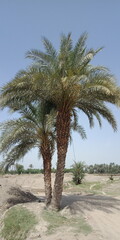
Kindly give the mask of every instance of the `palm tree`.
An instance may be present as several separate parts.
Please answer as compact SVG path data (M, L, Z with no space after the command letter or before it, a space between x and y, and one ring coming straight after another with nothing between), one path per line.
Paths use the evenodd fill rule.
M73 180L73 181L76 185L81 184L83 179L84 179L85 175L85 168L86 166L84 162L74 162L74 164L72 166Z
M57 153L58 157L57 164L57 169L54 187L52 202L53 207L59 209L62 195L64 172L65 162L70 136L70 128L73 115L83 112L88 118L91 128L94 122L94 117L96 117L101 127L101 116L107 120L115 131L117 130L116 122L111 112L105 104L106 103L111 103L117 105L119 104L120 96L120 90L115 82L114 77L109 71L108 69L102 66L93 67L90 63L93 58L102 48L95 50L93 49L87 50L86 45L87 34L85 32L78 40L74 47L71 37L71 34L66 35L62 35L61 39L59 52L56 51L50 41L45 38L43 40L46 52L45 53L37 50L31 50L25 55L33 60L33 64L28 70L19 72L12 81L4 86L1 91L1 97L0 104L3 109L5 106L12 108L15 102L21 103L22 99L23 99L27 102L38 100L47 100L55 106L57 113L56 121L57 141Z
M35 147L39 147L39 153L42 155L44 168L44 178L45 188L46 202L46 206L49 206L52 197L51 176L51 162L56 138L55 135L55 123L56 113L52 106L48 103L38 103L26 105L22 102L21 106L14 103L14 110L16 109L21 115L20 119L15 120L11 120L4 123L1 123L0 127L2 131L2 134L0 140L0 153L3 153L5 156L5 160L1 163L2 169L6 172L10 166L14 164L15 162L20 160L30 150ZM74 112L74 117L71 123L71 135L72 135L72 131L76 131L84 139L86 138L86 134L84 129L78 124L78 120L76 115ZM72 137L70 139L72 142ZM29 165L32 167L32 164Z
M51 177L51 164L52 156L54 151L54 147L55 137L53 123L54 117L53 113L49 113L50 110L47 104L43 103L33 103L35 104L30 104L23 107L19 112L22 116L18 119L8 121L2 124L1 125L2 132L0 140L0 152L5 154L5 161L2 163L6 171L14 162L21 160L20 159L30 150L35 147L38 147L39 152L42 156L43 160L44 172L45 194L46 198L46 207L50 204L52 196Z

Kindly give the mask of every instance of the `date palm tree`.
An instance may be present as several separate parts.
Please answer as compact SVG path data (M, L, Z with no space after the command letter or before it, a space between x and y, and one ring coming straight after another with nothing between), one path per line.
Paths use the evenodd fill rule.
M54 149L56 138L56 132L55 123L56 113L54 108L48 103L37 103L26 105L22 102L22 106L15 104L13 110L17 109L15 110L22 116L18 119L8 121L4 123L1 123L0 128L2 132L0 139L0 153L3 153L5 157L4 161L1 163L2 169L6 172L9 168L11 166L25 156L25 154L33 148L38 146L39 151L39 155L42 155L43 160L44 174L45 191L46 201L46 206L49 206L52 197L51 176L51 165L52 157L55 147ZM71 125L71 135L72 135L72 131L76 131L84 140L86 137L86 133L82 126L78 125L78 121L75 111L74 116Z
M38 147L39 152L42 156L43 160L44 176L45 189L46 203L46 207L50 204L52 196L51 177L51 165L52 157L54 150L55 137L54 128L53 121L54 123L54 114L49 112L50 110L48 104L40 103L33 103L35 104L30 104L23 107L19 110L20 118L13 120L8 121L2 124L1 123L1 127L2 133L0 139L0 152L5 154L5 159L2 164L6 170L15 162L20 160L29 151L34 147Z
M52 201L52 206L57 209L59 209L62 195L65 162L70 136L70 126L74 112L82 117L82 112L87 115L91 128L94 122L94 116L99 122L101 127L101 116L107 120L115 131L118 129L113 115L106 105L108 103L119 105L120 99L120 90L115 81L114 76L110 73L108 69L102 66L94 66L90 64L91 61L94 57L102 48L96 50L92 49L87 50L86 44L87 34L85 33L78 39L77 43L73 46L73 42L71 38L71 34L61 36L60 48L58 52L56 51L51 43L47 38L43 38L43 43L45 47L45 52L34 50L27 52L26 56L32 59L33 63L28 70L19 72L12 81L7 84L2 88L1 93L0 104L2 108L7 107L13 108L15 102L20 103L23 98L26 102L46 100L55 105L57 113L56 121L57 141L57 153L58 157L57 164L57 168Z

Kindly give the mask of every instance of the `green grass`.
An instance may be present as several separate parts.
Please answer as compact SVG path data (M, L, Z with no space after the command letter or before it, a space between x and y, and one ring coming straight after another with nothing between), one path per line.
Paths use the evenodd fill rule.
M35 215L26 209L27 208L22 207L18 206L20 207L14 207L9 210L8 211L5 216L3 224L4 224L3 228L1 232L1 236L4 237L5 240L25 240L29 231L30 231L37 222Z
M87 224L85 220L81 217L80 218L76 217L77 218L72 218L72 217L68 219L67 217L61 215L60 212L46 211L45 210L42 214L43 219L48 222L48 228L46 233L49 234L53 234L58 228L62 227L63 230L63 227L65 232L65 227L69 227L70 228L72 232L82 233L86 235L90 233L92 230L91 226Z

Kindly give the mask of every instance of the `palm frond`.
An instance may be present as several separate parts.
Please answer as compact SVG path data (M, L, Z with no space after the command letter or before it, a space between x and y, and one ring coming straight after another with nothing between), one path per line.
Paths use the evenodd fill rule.
M63 33L61 36L60 51L60 55L65 56L66 53L68 56L69 53L72 49L72 44L71 33L68 33L68 34L66 37Z
M40 63L44 65L44 64L47 65L47 64L50 60L50 56L47 54L41 51L35 50L37 49L33 49L29 51L26 53L26 58L31 58L31 59Z
M82 34L78 40L74 48L74 56L78 56L76 57L83 55L84 52L86 48L86 44L85 46L88 34L86 32Z
M44 46L47 54L50 56L51 56L51 57L54 61L57 60L57 53L51 42L45 37L43 37L43 40L42 38Z
M73 124L71 124L71 130L75 131L76 132L80 134L78 135L80 135L82 139L86 139L87 137L86 133L83 127L79 125L76 125L76 126Z
M5 170L5 171L9 169L9 167L15 163L17 161L18 161L25 156L28 151L32 148L33 148L34 144L35 143L30 141L28 142L24 141L26 142L22 142L18 144L19 145L13 147L5 156L2 166Z
M84 112L87 116L89 120L91 128L93 125L93 117L95 116L97 119L99 123L99 124L101 128L101 120L99 115L100 115L107 120L114 130L115 132L117 129L117 124L115 119L113 115L109 109L105 105L103 102L97 101L95 103L93 102L84 102L86 101L82 102L82 101L78 104L78 108ZM91 126L91 122L92 120L92 124Z
M19 119L19 120L12 121L12 120L3 124L1 124L2 132L0 139L0 152L8 152L11 147L16 144L22 141L28 141L28 139L33 141L35 143L37 141L36 136L35 128L33 131L33 124L27 121Z

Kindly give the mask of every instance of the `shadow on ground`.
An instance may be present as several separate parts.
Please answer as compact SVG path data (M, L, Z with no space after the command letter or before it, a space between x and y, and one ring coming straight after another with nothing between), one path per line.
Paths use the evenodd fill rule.
M84 213L85 210L91 211L95 209L104 211L108 213L111 213L113 208L114 209L120 210L120 200L112 197L106 196L96 195L90 194L84 195L76 194L72 195L68 194L70 195L64 196L63 195L62 200L61 205L62 209L66 207L69 209L72 214L76 214L78 212ZM8 206L9 209L10 207L20 203L35 202L43 202L45 201L45 197L38 197L34 195L28 191L23 191L22 189L14 187L13 187L9 190L8 194L13 196L9 198L8 198L7 202Z
M35 202L44 202L45 200L45 198L43 197L37 197L28 191L23 191L22 189L14 187L10 188L10 190L8 191L9 195L12 195L13 197L8 198L7 202L8 206L8 208L9 208L15 205L20 203Z
M113 208L114 209L120 210L120 200L112 197L106 196L97 195L97 196L92 194L84 195L79 195L75 194L73 195L63 196L61 205L62 209L66 207L69 209L72 214L74 214L78 212L84 213L85 210L91 211L95 209L104 211L108 213L111 213Z

